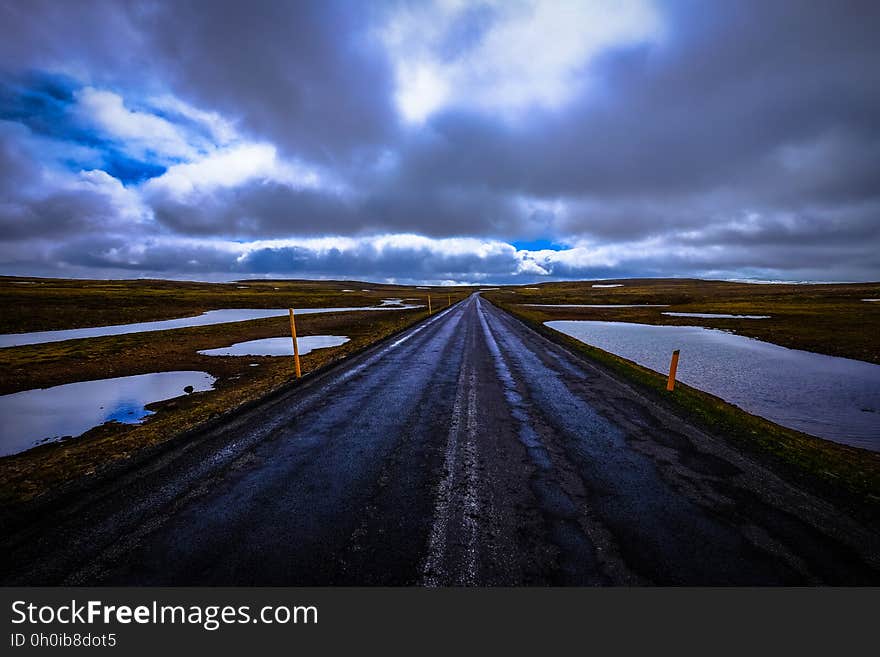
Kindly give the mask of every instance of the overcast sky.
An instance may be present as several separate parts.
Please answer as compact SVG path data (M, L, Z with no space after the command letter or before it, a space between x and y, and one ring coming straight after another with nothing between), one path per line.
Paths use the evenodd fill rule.
M666 276L800 280L879 280L880 259L880 1L798 0L666 1L645 0L438 2L88 1L0 0L0 274L225 279L265 276L353 278L405 282L530 282L555 279Z

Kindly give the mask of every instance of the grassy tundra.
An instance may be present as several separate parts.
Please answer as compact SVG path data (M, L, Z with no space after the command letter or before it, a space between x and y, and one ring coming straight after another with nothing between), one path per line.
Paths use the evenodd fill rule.
M790 477L809 482L860 514L880 518L880 454L820 440L755 417L715 397L681 384L672 396L665 393L665 377L543 326L545 320L587 319L704 326L722 329L791 347L880 363L880 303L864 302L864 298L880 298L880 284L762 285L679 279L650 279L506 286L482 294L544 334L605 367L664 404L761 459L769 459ZM292 359L275 357L213 357L196 352L242 341L289 334L288 319L280 317L227 324L0 349L0 394L79 381L172 370L202 370L217 378L215 389L152 404L155 413L138 426L110 422L75 439L49 444L0 460L0 503L10 508L137 456L142 450L199 429L220 416L291 383ZM225 308L343 307L376 306L382 298L424 299L430 291L435 310L465 297L474 288L421 288L346 281L248 281L227 284L163 281L94 281L0 278L0 333L76 328L169 319ZM426 309L385 312L352 312L299 316L298 335L344 334L352 339L342 346L314 351L303 357L303 372L311 372L425 318ZM770 319L757 320L680 318L663 315L663 311L771 315ZM669 304L669 308L535 308L528 304ZM592 287L620 283L623 287Z
M0 349L0 394L90 380L176 370L205 371L217 378L214 389L149 405L155 413L137 425L110 422L89 431L81 437L48 444L0 460L0 504L13 506L136 455L138 451L191 432L222 415L290 384L294 375L291 357L224 357L199 355L198 351L255 339L291 335L287 316L234 323L48 343ZM250 281L228 284L159 281L94 281L0 278L0 294L5 312L0 315L1 333L88 327L194 316L208 310L227 308L343 307L376 307L383 298L419 299L423 306L430 292L434 311L464 298L470 291L465 288L424 289L341 281ZM333 334L349 336L350 341L338 347L315 350L302 357L303 373L312 372L401 330L427 316L426 308L408 310L351 312L304 315L297 318L298 336Z
M880 298L880 283L836 284L754 284L686 279L622 279L615 281L549 283L519 287L507 287L483 295L500 304L668 304L670 307L605 309L593 308L519 308L539 321L564 320L597 320L669 325L699 325L728 331L789 347L880 364L880 302L863 302L864 298ZM771 315L770 319L757 320L675 317L663 315L665 311L735 314L742 315ZM613 288L594 288L595 285L624 284Z
M880 298L880 284L766 285L678 279L623 280L618 281L549 283L522 287L506 287L482 295L551 339L593 361L598 362L652 398L759 459L769 461L779 472L835 499L857 515L880 521L880 454L827 441L780 426L746 412L714 396L680 383L672 394L665 392L666 377L625 359L582 342L543 325L553 320L586 320L621 321L662 325L698 325L725 330L789 347L880 364L880 302L866 302L861 299ZM540 308L522 304L668 304L668 307L636 308ZM670 311L772 316L763 320L675 317L661 314ZM622 283L623 287L592 287Z

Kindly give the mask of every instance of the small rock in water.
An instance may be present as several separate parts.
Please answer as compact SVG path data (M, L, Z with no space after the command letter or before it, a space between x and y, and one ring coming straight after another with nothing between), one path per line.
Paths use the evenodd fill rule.
M188 394L190 394L194 392L194 388L192 385L188 385L184 387L184 392Z

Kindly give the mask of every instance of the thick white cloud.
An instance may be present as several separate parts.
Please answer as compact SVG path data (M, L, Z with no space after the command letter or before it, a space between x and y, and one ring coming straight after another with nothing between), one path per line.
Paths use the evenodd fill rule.
M498 0L372 4L265 0L254 6L222 0L211 13L196 3L66 3L32 0L27 11L7 12L0 51L0 239L0 266L5 273L51 272L210 277L275 274L421 280L493 281L637 275L704 275L877 280L880 204L880 68L876 67L876 3L849 10L832 1L714 3L630 1ZM563 250L517 250L510 244L570 244Z
M85 86L75 92L76 103L73 110L79 120L93 128L102 136L116 141L130 156L150 162L171 161L164 173L145 182L141 188L148 196L165 195L180 200L186 197L208 194L215 190L238 187L254 180L278 183L295 188L317 187L324 181L317 170L303 163L280 157L274 144L250 142L237 133L233 123L216 113L199 108L169 94L150 98L147 102L149 110L130 110L121 94ZM179 119L175 122L154 112L161 112Z
M395 68L397 82L396 99L399 110L407 120L419 122L435 111L449 105L509 113L527 109L532 106L556 107L576 94L585 80L584 72L592 58L608 49L661 38L661 21L648 0L545 0L523 1L497 0L475 3L464 0L440 0L435 2L400 5L390 16L380 33Z
M68 267L88 273L89 268L119 275L169 276L203 279L231 279L254 276L288 276L314 278L355 278L391 282L403 282L524 283L542 280L582 278L591 279L627 276L657 276L671 265L700 277L733 278L743 273L757 278L779 278L775 253L756 260L747 246L694 245L660 238L610 245L581 244L564 250L519 250L501 240L457 239L434 239L416 235L400 234L354 237L330 237L255 241L246 243L155 235L133 243L121 235L106 235L96 239L59 245L43 255ZM829 255L814 247L815 265L788 267L789 279L821 280ZM852 250L853 257L870 267L870 247ZM35 265L28 272L40 273Z
M154 109L178 115L203 126L208 132L216 145L226 145L236 140L238 136L234 124L216 112L210 112L196 107L170 94L159 95L149 98L149 106Z
M138 158L192 158L197 156L200 149L193 145L182 130L170 122L151 113L132 110L126 107L121 96L110 91L86 87L75 92L76 104L75 111L83 122L92 126L122 144L127 152Z
M147 194L166 193L180 199L192 194L207 193L219 188L236 187L255 179L278 182L295 187L313 187L319 184L320 178L316 171L279 159L275 147L268 144L243 143L217 150L194 161L171 166L162 175L147 181L144 186Z
M126 187L117 179L102 170L81 171L77 176L76 183L70 186L73 189L80 189L86 191L91 191L104 195L115 210L114 219L122 226L134 227L133 224L147 224L151 219L151 212L135 189Z

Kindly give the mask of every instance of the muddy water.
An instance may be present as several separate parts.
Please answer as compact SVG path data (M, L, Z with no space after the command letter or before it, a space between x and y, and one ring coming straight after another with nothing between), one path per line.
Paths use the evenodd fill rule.
M277 337L241 342L225 347L200 351L198 353L211 356L293 356L293 347L291 337ZM339 346L349 341L349 337L343 336L325 335L297 337L297 342L299 354L304 355L316 349Z
M172 371L73 383L0 396L0 456L21 452L37 445L67 436L78 436L90 429L112 420L128 424L137 423L152 412L143 407L151 403L187 394L186 387L191 386L193 393L211 389L215 379L206 373L195 371Z
M791 349L718 330L700 327L658 326L618 322L586 321L549 321L547 325L563 333L662 373L667 373L673 349L682 350L677 379L715 395L748 411L784 426L849 445L880 451L880 366L860 361Z

